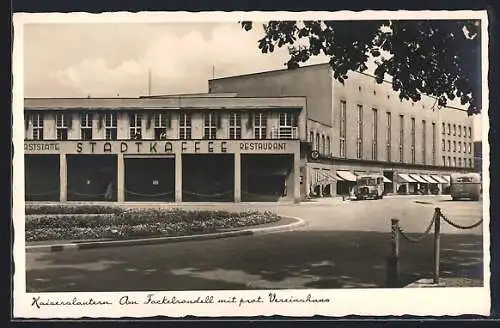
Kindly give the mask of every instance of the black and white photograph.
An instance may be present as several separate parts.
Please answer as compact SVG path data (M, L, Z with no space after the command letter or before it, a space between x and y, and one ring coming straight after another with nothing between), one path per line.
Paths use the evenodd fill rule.
M297 316L490 314L489 265L488 24L486 11L364 11L360 12L108 13L14 14L13 91L13 138L14 152L13 181L14 263L14 316L31 318L232 316L282 315Z

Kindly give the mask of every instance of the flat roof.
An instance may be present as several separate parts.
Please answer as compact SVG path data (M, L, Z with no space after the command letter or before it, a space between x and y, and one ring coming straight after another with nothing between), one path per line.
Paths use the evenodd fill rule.
M109 110L132 109L144 110L153 109L178 109L255 109L290 108L306 108L306 97L161 97L159 98L24 98L24 110L64 110L68 109L83 110Z
M301 70L315 68L321 68L321 66L325 66L329 67L329 63L325 63L315 64L300 66L298 68L292 69L286 68L271 70L264 71L251 73L236 75L229 76L209 79L209 81L213 81L220 80L237 78L244 77L248 77L258 75L271 74L284 73L296 70Z

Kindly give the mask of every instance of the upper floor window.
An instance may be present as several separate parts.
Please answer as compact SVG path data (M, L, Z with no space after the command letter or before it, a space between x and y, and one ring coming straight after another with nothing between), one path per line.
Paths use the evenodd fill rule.
M469 163L469 167L472 167L472 161L469 157L468 161Z
M448 159L447 163L448 161L448 166L452 166L451 159L450 155L449 157L448 155Z
M456 145L456 141L453 141L453 152L456 152L456 147L457 149Z
M170 127L170 113L154 113L154 126L155 140L163 140L167 139L167 134Z
M405 116L401 115L399 117L400 120L399 125L400 130L399 137L399 159L401 163L404 162L404 117Z
M442 151L445 151L446 149L446 143L444 139L442 139Z
M448 152L452 151L451 150L451 141L449 140L446 142L448 143L448 147L446 148L448 148Z
M340 143L340 157L345 157L346 155L346 102L341 100L340 105L340 139L339 137Z
M68 118L70 114L58 113L56 115L56 128L57 140L67 140L68 138Z
M372 137L372 160L377 160L378 156L377 157L378 139L378 113L377 109L373 108L372 111L373 116L372 129L373 134Z
M451 135L451 125L449 122L447 125L447 134L450 135Z
M456 157L453 157L453 167L456 167L457 165Z
M462 145L461 141L458 141L458 152L461 152L462 150ZM464 146L465 148L465 143Z
M442 156L442 166L446 166L446 157L444 156Z
M426 121L424 120L422 120L422 160L423 164L426 164L426 137L427 139L426 132Z
M458 125L458 137L461 137L462 133L462 126L460 125Z
M255 139L266 139L267 137L267 114L265 113L256 113L254 116L254 133ZM313 140L313 132L311 131L310 138L311 143Z
M117 117L116 113L110 112L104 114L104 118L105 138L107 140L116 140L117 138Z
M32 136L33 140L43 140L44 128L44 118L42 113L34 113L31 115L32 125Z
M329 156L331 155L330 142L330 138L328 135L326 138L326 155Z
M311 130L309 136L309 142L312 144L310 145L314 145L314 131Z
M80 131L81 133L80 138L85 141L92 140L93 136L92 121L92 114L87 112L84 112L80 114Z
M436 123L433 122L432 125L432 165L436 165Z
M442 134L445 135L446 134L445 127L445 123L442 123Z
M472 143L469 143L468 148L469 148L468 151L469 149L469 154L473 153L472 152Z
M387 128L386 135L386 147L387 157L387 161L391 161L391 143L392 145L391 136L392 131L391 124L392 126L391 118L391 114L392 113L388 112L386 114L386 124Z
M468 137L471 138L472 138L472 131L471 127L468 127L468 132L469 130Z
M230 113L229 122L229 138L232 139L241 139L241 114L238 112L232 112L234 113Z
M459 157L458 160L458 166L461 167L462 167L462 158Z
M179 139L185 140L189 140L192 138L191 113L185 112L181 112L179 115Z
M279 116L278 138L283 139L292 139L296 138L297 115L296 113L290 112L281 112L280 111Z
M416 139L415 122L415 118L411 118L411 163L414 164L415 162L415 147Z
M135 139L138 140L142 139L142 115L133 113L134 114L129 114L129 134L131 139Z
M217 114L213 112L206 112L204 116L204 139L216 139L217 135Z
M456 136L456 126L457 125L453 124L453 136Z
M320 144L320 137L319 133L316 133L315 144L315 150L319 152Z
M356 149L357 154L357 158L360 159L362 158L363 150L363 106L361 105L357 105L357 151Z
M323 155L327 154L326 153L326 142L325 137L326 136L322 135L322 146L321 150Z

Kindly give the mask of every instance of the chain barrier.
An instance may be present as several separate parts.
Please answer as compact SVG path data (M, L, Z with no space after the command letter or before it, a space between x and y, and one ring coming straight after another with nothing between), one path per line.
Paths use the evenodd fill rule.
M454 227L459 229L466 230L475 228L483 223L483 219L481 219L477 222L469 226L463 226L456 223L455 223L446 217L440 212L439 213L440 217L446 222L450 225Z
M149 193L147 194L134 192L129 190L125 190L126 193L132 195L144 197L147 197L164 196L170 195L174 192L172 191L161 193Z
M233 191L229 191L221 193L215 194L204 194L196 193L185 190L182 191L182 192L190 195L194 195L196 196L208 198L211 197L218 197L228 195L233 193Z
M58 195L59 191L60 190L56 190L47 192L39 193L26 193L26 195L31 196L42 196L55 194L57 193Z
M413 238L406 234L398 224L397 228L401 236L406 240L411 243L417 243L424 239L429 233L436 219L436 214L434 214L428 226L424 232L423 233L421 237L417 238Z
M77 192L70 190L67 191L68 194L72 194L78 196L92 197L97 196L101 196L101 197L106 195L106 193L92 194L83 193Z

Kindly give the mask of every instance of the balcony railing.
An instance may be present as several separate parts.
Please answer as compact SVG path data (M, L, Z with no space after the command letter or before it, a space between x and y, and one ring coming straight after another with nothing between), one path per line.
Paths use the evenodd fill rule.
M297 139L298 137L298 128L296 127L273 127L271 130L271 139Z

